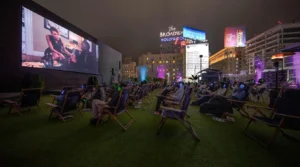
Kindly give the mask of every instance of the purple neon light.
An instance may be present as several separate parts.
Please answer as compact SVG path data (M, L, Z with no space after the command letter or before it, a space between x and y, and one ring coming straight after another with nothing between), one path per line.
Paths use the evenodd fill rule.
M296 53L293 57L293 69L295 69L295 73L296 83L299 84L300 82L300 52L296 52Z
M166 66L164 65L158 65L157 68L157 77L159 78L163 78L164 80L166 73Z
M261 60L260 58L257 58L255 62L255 67L256 73L255 80L257 84L258 80L262 78L263 71L264 69L264 64Z

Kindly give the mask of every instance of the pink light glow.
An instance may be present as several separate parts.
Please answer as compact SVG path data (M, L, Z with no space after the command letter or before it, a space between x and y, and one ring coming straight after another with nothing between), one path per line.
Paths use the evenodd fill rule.
M293 68L295 69L295 73L296 83L299 84L300 82L300 52L296 52L296 53L293 57Z
M164 80L165 76L166 66L164 65L158 65L157 68L157 77L159 78L163 78Z
M255 78L256 84L258 81L258 80L262 78L263 71L264 69L264 65L262 61L258 58L255 62L255 68L256 74Z

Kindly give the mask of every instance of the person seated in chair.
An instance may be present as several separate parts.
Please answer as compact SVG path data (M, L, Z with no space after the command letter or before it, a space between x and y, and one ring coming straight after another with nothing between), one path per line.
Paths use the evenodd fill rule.
M227 84L223 83L221 83L221 87L214 92L208 91L209 94L207 95L201 96L198 100L194 101L193 101L191 105L195 106L199 106L204 103L209 101L213 96L224 96L227 90Z
M200 86L199 86L197 90L196 97L200 97L202 93L203 95L205 91L206 93L207 85L205 82L202 82Z
M109 102L105 102L102 97L101 100L96 98L92 100L92 110L93 118L91 120L91 124L96 124L96 123L99 118L101 122L102 121L102 117L101 117L103 112L105 108L109 108L114 107L117 105L119 97L119 94L121 90L118 89L113 95L110 101ZM126 87L128 85L124 85L123 83L122 87ZM103 93L104 92L100 93L103 94Z
M182 83L179 83L178 85L177 83L175 87L177 88L176 92L167 96L161 96L163 95L157 96L157 102L155 110L153 113L156 114L160 114L159 110L160 108L161 102L162 102L167 99L168 100L176 101L180 101L182 98L184 94L184 85L183 87Z
M98 88L93 88L92 90L88 91L83 95L82 100L84 105L90 104L88 103L96 99L98 100L105 101L106 99L106 93L103 86L99 86ZM87 107L86 105L85 107Z
M235 100L242 101L244 101L247 96L248 92L247 86L243 83L240 83L239 85L239 89L235 92L229 95L228 98Z
M258 84L253 86L250 91L253 96L257 96L260 92L261 90L266 89L266 85L264 79L259 79Z

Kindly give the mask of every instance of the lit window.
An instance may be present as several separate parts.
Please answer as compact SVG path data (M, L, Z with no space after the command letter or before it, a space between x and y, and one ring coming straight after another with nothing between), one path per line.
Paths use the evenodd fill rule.
M149 60L149 58L145 58L148 60Z
M158 62L161 64L161 61Z
M175 69L172 70L175 71Z
M155 62L156 61L151 62L154 64Z
M172 74L175 75L175 73Z
M173 63L175 63L175 60L173 60Z
M168 63L168 61L165 62Z

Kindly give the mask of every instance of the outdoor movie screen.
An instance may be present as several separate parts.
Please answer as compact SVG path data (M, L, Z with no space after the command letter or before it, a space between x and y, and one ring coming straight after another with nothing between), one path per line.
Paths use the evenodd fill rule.
M42 68L62 70L94 74L98 74L98 45L71 31L65 28L46 18L39 15L24 7L22 7L22 67Z

